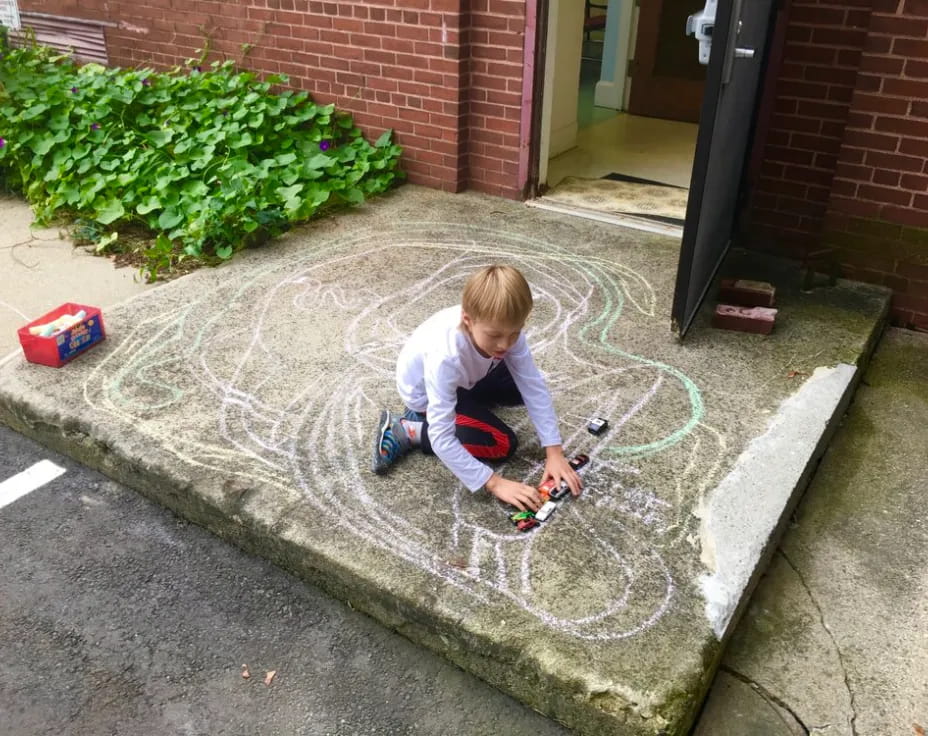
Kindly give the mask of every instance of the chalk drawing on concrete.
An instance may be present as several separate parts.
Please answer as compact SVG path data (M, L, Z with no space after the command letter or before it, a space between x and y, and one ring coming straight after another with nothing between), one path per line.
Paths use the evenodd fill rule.
M246 285L218 286L209 300L182 304L141 324L98 366L83 388L88 403L121 419L185 462L254 484L302 490L302 503L349 536L404 561L465 592L478 606L503 597L552 628L579 638L606 640L635 636L653 626L673 604L676 586L665 553L691 538L693 508L717 472L724 452L724 436L704 423L701 394L691 380L673 366L626 352L619 327L628 309L656 320L654 290L642 275L608 259L578 256L548 242L459 223L411 223L391 230L369 230L330 240L286 264L258 270ZM396 355L411 330L433 310L455 302L468 275L487 262L513 262L527 275L537 303L526 334L556 400L567 450L589 452L592 461L582 502L568 503L539 531L525 536L509 526L503 506L485 496L472 496L436 459L411 455L395 473L381 478L369 473L370 432L379 407L398 406L393 377ZM543 458L523 409L500 411L524 441L521 451L501 473L537 483ZM188 437L169 418L172 411L203 411L206 430ZM609 433L595 441L576 417L610 416ZM421 482L420 493L390 493L397 482ZM576 553L573 565L553 564L566 548ZM675 469L672 479L654 475L656 467ZM227 308L216 314L217 296Z

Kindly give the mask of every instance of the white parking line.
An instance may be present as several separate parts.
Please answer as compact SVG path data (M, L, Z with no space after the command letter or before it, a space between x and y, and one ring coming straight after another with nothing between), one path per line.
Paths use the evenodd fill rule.
M43 460L0 483L0 509L65 473L65 469L48 460Z

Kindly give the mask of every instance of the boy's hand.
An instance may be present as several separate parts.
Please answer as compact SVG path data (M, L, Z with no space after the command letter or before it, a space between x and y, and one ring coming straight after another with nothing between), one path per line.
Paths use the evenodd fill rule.
M569 487L573 496L578 496L582 488L582 482L579 476L570 466L563 453L561 446L550 446L546 448L546 463L542 483L553 478L558 485L563 480Z
M498 499L521 510L529 510L536 511L541 507L541 498L536 488L514 481L508 480L494 473L486 484L487 490Z

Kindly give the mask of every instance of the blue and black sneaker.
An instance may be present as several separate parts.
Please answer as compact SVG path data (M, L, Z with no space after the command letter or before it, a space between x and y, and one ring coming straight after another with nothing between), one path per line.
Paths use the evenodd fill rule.
M371 468L374 473L381 474L386 472L388 468L411 449L412 444L401 423L401 417L394 415L388 410L382 410L376 436Z

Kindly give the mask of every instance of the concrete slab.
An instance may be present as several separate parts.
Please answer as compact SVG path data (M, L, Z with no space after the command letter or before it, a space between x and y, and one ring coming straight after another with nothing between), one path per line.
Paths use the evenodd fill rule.
M140 281L132 268L115 269L111 260L98 257L81 248L75 248L71 242L61 236L58 228L32 228L33 214L27 203L20 198L0 195L0 272L3 276L0 292L0 359L12 352L21 350L16 332L20 327L65 302L83 303L104 308L120 302L138 293L155 288Z
M857 734L916 734L928 728L928 619L924 603L928 589L928 525L924 511L928 471L925 449L925 428L928 424L928 335L893 329L886 332L844 422L822 461L774 560L735 631L722 661L728 675L714 685L695 736L726 734L727 723L770 718L770 705L782 704L807 733L825 736L853 736ZM752 702L732 698L728 679L735 676L760 695ZM738 731L746 735L762 731Z
M0 372L0 415L5 423L104 471L245 548L269 557L581 733L676 734L686 731L709 684L725 639L788 508L856 378L855 362L870 346L889 305L886 289L850 284L806 295L780 283L778 330L768 338L699 328L682 346L670 336L669 315L678 245L677 241L540 211L497 199L406 188L363 209L308 226L221 269L198 272L108 311L109 340L59 372L11 360ZM464 279L476 266L493 261L513 262L525 271L537 299L527 333L554 395L568 451L591 454L586 493L532 535L514 533L503 507L485 493L471 495L434 459L412 455L385 478L368 471L372 429L380 406L398 406L392 375L396 353L408 333L431 311L457 302ZM507 410L522 447L503 473L533 482L539 477L541 453L523 411ZM611 432L597 439L585 432L585 419L595 413L611 419Z

